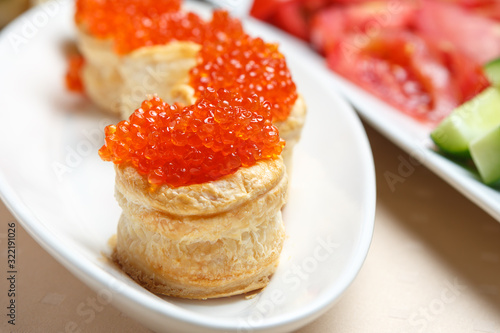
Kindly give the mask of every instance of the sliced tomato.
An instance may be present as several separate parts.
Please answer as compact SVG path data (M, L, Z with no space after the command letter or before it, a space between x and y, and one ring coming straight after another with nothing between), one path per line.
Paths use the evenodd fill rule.
M463 103L471 99L490 85L490 83L483 70L483 66L477 63L463 54L458 52L451 52L448 50L440 50L443 62L450 72L452 79L452 83L457 90L459 102Z
M370 2L375 1L373 0L331 0L331 3L336 4L349 5L354 4L358 4ZM384 0L382 1L387 2L392 1L390 0ZM403 0L401 1L405 1L407 0ZM306 0L304 1L309 1L307 0Z
M452 4L428 0L422 0L421 9L415 21L416 30L424 37L432 41L444 49L448 49L451 52L461 52L477 63L485 63L500 56L500 25L493 20L473 14L474 13L463 8Z
M388 29L405 29L409 27L414 20L414 16L417 11L417 6L416 2L412 1L401 2L397 1L390 2L382 1L373 1L364 3L345 6L331 6L316 13L311 22L311 41L314 47L323 53L327 53L337 44L344 34L353 32L358 33L363 33L370 37L378 34L381 30Z
M314 48L320 52L325 54L331 51L339 42L345 34L347 30L347 20L345 14L345 10L341 7L331 7L317 13L312 19L311 24L310 40Z
M473 8L469 9L476 14L496 21L500 21L500 2L494 2L494 3L477 6Z
M329 6L336 1L332 0L300 0L304 7L306 11L308 11L311 15L318 11L328 7Z
M418 119L434 122L439 121L459 105L459 96L453 85L450 73L437 54L430 49L425 41L413 33L404 31L384 30L375 37L368 40L358 35L352 35L344 39L327 57L328 64L333 70L397 108Z
M283 3L294 1L296 0L254 0L252 6L250 13L252 16L261 20L268 20L276 11Z
M469 8L493 4L498 0L440 0L441 2L445 2Z
M269 19L270 22L282 29L295 36L305 40L309 40L309 29L308 16L309 16L302 3L297 1L281 4L274 13Z

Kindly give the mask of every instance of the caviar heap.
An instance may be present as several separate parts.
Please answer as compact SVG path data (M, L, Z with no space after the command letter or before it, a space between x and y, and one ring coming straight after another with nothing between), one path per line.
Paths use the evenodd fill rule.
M199 42L202 38L201 31L205 30L204 21L194 13L188 13L180 12L181 0L78 0L76 4L75 21L89 33L95 37L103 39L113 39L115 51L120 54L124 54L140 47L167 43L172 40L182 40Z
M205 43L198 55L198 64L190 71L190 84L195 90L197 96L201 95L208 86L216 89L225 88L239 93L244 97L256 94L270 103L273 121L282 121L288 117L297 98L297 91L284 57L279 51L277 45L266 43L260 38L253 38L243 33L237 38L229 38L223 42L215 43Z
M261 102L257 96L243 98L224 89L215 90L208 88L195 104L183 108L177 105L168 105L157 97L147 100L126 120L114 125L107 126L105 130L105 144L99 151L102 160L131 165L141 174L147 177L150 184L155 185L167 184L174 187L207 182L233 173L241 166L247 167L255 164L259 160L279 157L286 142L279 137L278 129L271 123L270 108L268 102Z
M278 50L277 45L266 43L259 38L252 38L245 33L239 20L232 18L224 11L215 11L211 21L207 22L195 14L180 11L180 0L104 0L77 0L76 22L95 37L112 39L116 53L125 54L145 46L162 45L174 41L189 41L203 45L198 57L198 64L190 73L190 82L198 98L207 87L228 89L239 93L245 97L256 94L270 103L273 121L281 121L287 118L297 98L296 87L292 79L284 57Z
M180 10L181 0L90 0L76 0L76 6L75 21L79 24L84 24L86 29L95 37L104 38L112 37L118 33L122 26L126 25L131 21L136 21L154 19L166 13L177 12ZM147 21L142 23L147 26Z
M150 0L108 0L104 1L94 0L78 0L76 8L75 21L89 33L98 39L112 39L116 53L125 54L145 46L161 45L173 41L189 41L201 44L208 40L215 41L221 39L234 38L244 33L239 20L230 18L226 11L215 11L212 21L206 22L193 12L180 12L180 0L162 0L158 1Z

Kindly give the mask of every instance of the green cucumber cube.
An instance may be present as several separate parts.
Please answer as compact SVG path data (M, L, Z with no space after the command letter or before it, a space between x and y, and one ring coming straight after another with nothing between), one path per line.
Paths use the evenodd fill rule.
M489 87L472 99L458 107L446 118L441 122L431 134L431 137L437 146L443 151L453 156L461 158L470 158L469 146L470 142L487 132L500 125L500 90L496 87Z
M493 85L498 86L500 85L500 57L489 62L485 65L484 66L484 71L489 80Z
M472 141L470 145L470 150L472 158L484 183L490 185L494 185L500 181L500 126L499 126Z

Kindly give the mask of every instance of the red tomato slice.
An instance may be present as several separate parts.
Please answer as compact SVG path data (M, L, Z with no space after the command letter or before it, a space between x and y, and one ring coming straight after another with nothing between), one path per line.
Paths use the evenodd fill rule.
M302 4L304 9L310 14L311 14L328 6L333 2L335 2L332 0L299 0Z
M494 3L477 6L473 8L471 8L471 11L479 15L496 21L500 21L500 2L494 2Z
M500 56L500 25L493 20L479 16L458 6L450 4L428 0L422 0L422 7L415 21L417 31L424 37L432 41L444 49L448 49L451 52L461 52L476 62L482 64Z
M325 54L331 51L340 41L345 34L347 29L347 20L345 15L345 9L341 7L330 7L330 8L320 11L312 18L311 25L310 40L314 48L315 48L320 52Z
M373 0L331 0L330 2L334 4L340 4L344 5L357 4L365 3L375 1ZM392 0L390 0L383 0L381 1L388 2ZM309 1L307 0L306 0L304 1ZM405 0L404 0L402 1L407 1Z
M475 96L489 86L491 85L482 68L482 66L461 53L457 52L451 52L448 50L440 50L442 56L443 62L450 72L452 77L452 82L457 92L460 103L464 103Z
M380 0L346 6L332 6L320 11L313 17L311 25L311 41L314 47L321 52L326 53L336 45L345 33L364 33L370 37L377 34L384 29L405 29L409 27L413 20L418 7L414 1L408 1L406 2L394 1L389 2Z
M272 23L282 29L295 36L305 40L309 40L309 31L308 16L302 4L298 2L288 2L280 5L269 20Z
M440 56L435 54L428 46L425 41L411 32L384 30L372 39L363 39L363 36L352 35L342 41L327 57L328 64L333 70L402 111L418 119L434 122L438 122L460 104L459 97L452 83L452 79L448 70L441 62Z
M440 1L458 5L465 7L473 7L493 4L498 0L440 0Z
M266 20L271 17L282 4L293 1L296 2L296 0L254 0L252 6L250 13L253 16L261 20Z

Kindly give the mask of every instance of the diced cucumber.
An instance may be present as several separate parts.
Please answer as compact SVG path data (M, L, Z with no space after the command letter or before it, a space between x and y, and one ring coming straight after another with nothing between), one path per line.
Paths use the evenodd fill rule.
M469 145L471 141L500 125L500 88L494 87L489 87L474 98L455 109L450 115L441 122L431 134L431 137L437 146L445 152L456 157L462 158L466 158L470 157Z
M500 126L475 139L470 144L470 150L472 158L484 183L489 185L493 185L500 181Z
M493 85L498 86L500 85L500 57L489 62L485 65L484 66L484 71L489 80Z

